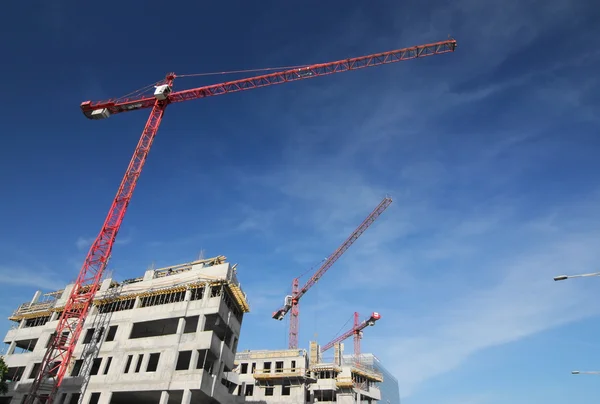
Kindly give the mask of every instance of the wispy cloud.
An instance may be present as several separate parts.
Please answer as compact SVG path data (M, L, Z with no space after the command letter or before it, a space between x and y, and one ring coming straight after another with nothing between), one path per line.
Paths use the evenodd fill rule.
M488 260L472 260L468 262L480 274L472 274L479 281L449 282L442 284L444 276L433 276L421 285L419 293L423 298L433 299L435 303L411 305L411 315L401 315L394 318L401 326L391 326L385 336L372 336L374 345L386 351L385 355L398 364L390 366L402 381L406 395L425 380L458 367L471 355L484 349L515 341L544 330L589 316L600 313L594 302L594 293L582 284L554 284L552 276L563 272L584 271L593 267L600 257L596 247L600 233L570 233L566 230L552 242L537 243L533 242L534 246L516 249L513 256L501 258L488 247L485 251L489 255ZM519 241L524 235L518 229L504 233L506 237L512 236ZM436 301L436 292L442 293L445 299L444 305ZM443 292L441 288L451 288L456 290Z
M21 267L0 265L0 284L21 287L31 287L47 291L56 290L61 289L64 285L57 272L42 268L34 270Z

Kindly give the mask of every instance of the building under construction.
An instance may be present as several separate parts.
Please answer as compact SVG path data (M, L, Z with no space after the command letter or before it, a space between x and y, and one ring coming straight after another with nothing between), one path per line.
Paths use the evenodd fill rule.
M53 402L61 404L156 403L229 403L234 398L223 381L223 376L232 370L244 313L249 311L247 300L236 277L236 266L228 263L223 256L166 268L146 270L144 276L119 283L109 278L103 280L100 288L94 297L93 306L85 321L83 331L73 353L73 358ZM48 345L57 327L57 323L73 285L66 285L66 289L43 295L38 291L31 301L20 306L9 319L16 323L3 340L8 346L4 359L9 369L8 377L9 393L0 399L1 403L24 403L42 362Z
M335 354L333 362L324 362L321 358L320 349L316 342L311 342L310 353L300 349L274 350L253 350L236 353L235 368L228 378L235 385L234 394L245 398L246 402L273 404L290 403L336 402L342 404L378 402L382 397L378 385L384 381L382 373L369 364L353 356L347 358L343 356L343 344L339 343L335 344Z

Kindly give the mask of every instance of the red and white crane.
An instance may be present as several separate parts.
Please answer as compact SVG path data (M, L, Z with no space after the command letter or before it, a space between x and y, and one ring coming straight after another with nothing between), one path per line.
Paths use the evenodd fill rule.
M112 248L139 177L166 109L169 104L306 79L337 73L451 52L456 49L457 43L453 38L444 41L326 63L309 65L268 74L180 91L173 91L173 81L179 76L173 73L166 74L165 79L156 84L153 94L135 95L95 102L89 101L81 103L81 109L85 116L91 119L103 119L115 114L143 109L152 109L139 141L100 232L90 248L59 319L55 335L48 347L25 403L30 404L37 400L51 404L68 368L94 296L99 287L102 275L110 257Z
M353 328L344 333L321 347L321 353L326 351L331 348L337 343L341 342L345 340L351 336L354 336L354 352L355 360L358 360L361 352L360 341L362 338L362 330L369 326L374 326L376 321L378 321L381 317L378 312L373 312L370 317L362 322L359 322L359 313L355 311L354 316L354 323Z
M298 349L299 313L299 300L331 267L342 255L370 226L387 208L392 202L392 198L386 197L380 203L369 215L355 230L338 248L333 254L329 256L321 266L311 277L301 289L299 286L299 278L294 278L292 285L292 294L285 297L284 304L280 309L273 313L272 317L278 320L282 320L291 309L291 314L289 330L289 341L288 345L289 349Z

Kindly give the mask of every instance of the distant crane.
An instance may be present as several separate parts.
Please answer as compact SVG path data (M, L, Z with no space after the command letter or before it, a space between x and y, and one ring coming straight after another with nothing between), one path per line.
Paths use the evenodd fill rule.
M380 203L359 226L338 248L333 254L329 256L321 266L311 277L302 288L299 288L299 278L294 278L292 285L292 294L285 297L284 304L280 309L273 313L272 318L279 320L283 319L287 313L291 310L291 316L289 330L289 341L288 345L289 349L298 349L299 311L299 300L331 267L342 255L370 226L387 208L392 202L392 198L386 197Z
M332 347L337 343L342 342L354 334L354 353L356 362L360 356L361 350L361 345L360 341L362 338L362 330L369 326L374 326L376 321L378 321L381 317L379 313L373 312L370 317L362 322L359 322L359 313L355 311L354 316L354 323L353 328L349 330L343 334L337 337L328 343L321 347L321 353L324 352Z
M456 51L457 43L453 38L444 41L331 62L303 66L258 76L174 92L173 85L175 78L187 76L170 73L161 81L123 97L96 102L88 101L82 103L80 107L84 115L90 119L103 119L119 113L151 108L150 114L139 141L100 232L90 248L60 317L54 337L50 342L26 400L26 404L32 404L36 401L52 403L72 360L72 356L94 296L98 290L103 273L109 260L114 243L133 193L167 106L172 103L181 102L311 78L342 72ZM154 86L153 94L146 94L143 90Z

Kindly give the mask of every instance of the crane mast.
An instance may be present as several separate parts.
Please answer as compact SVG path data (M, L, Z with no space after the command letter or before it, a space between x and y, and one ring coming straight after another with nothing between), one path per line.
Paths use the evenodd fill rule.
M176 74L170 72L156 87L153 95L140 95L111 99L104 101L85 101L80 106L83 113L88 119L103 119L115 114L143 109L151 109L150 115L100 232L90 248L60 317L56 330L43 358L39 371L35 377L25 403L32 404L37 401L52 403L72 360L73 354L95 294L98 289L113 246L148 154L161 122L165 109L169 104L254 89L276 84L280 84L337 73L451 52L455 51L457 43L453 38L444 41L326 63L309 65L299 68L175 92L171 91ZM297 285L295 295L298 299L308 288L299 289ZM294 343L297 347L297 331Z
M141 172L163 116L165 109L168 104L167 100L162 100L157 99L120 185L101 230L90 248L73 288L68 297L63 311L59 319L56 331L45 353L38 373L33 381L30 393L27 397L26 404L33 404L37 398L42 403L45 397L44 393L48 392L46 403L52 403L60 384L67 370L91 304L100 284L103 273L108 261L117 235ZM50 387L45 385L49 377L54 380Z
M299 313L299 300L332 266L347 250L370 226L387 208L392 202L392 198L386 197L379 204L342 244L338 248L333 254L328 257L322 265L311 277L302 288L299 288L299 278L294 278L292 286L292 294L286 297L283 305L280 309L273 313L272 318L279 320L283 319L287 313L291 310L289 334L289 349L297 349L298 345Z
M321 347L321 353L333 347L337 343L341 342L345 340L351 336L354 336L354 352L355 358L359 358L361 350L360 345L360 341L362 332L366 327L370 326L374 326L376 321L377 321L382 317L378 312L373 312L369 318L365 320L361 323L359 323L359 313L355 311L354 316L354 326L349 330Z

